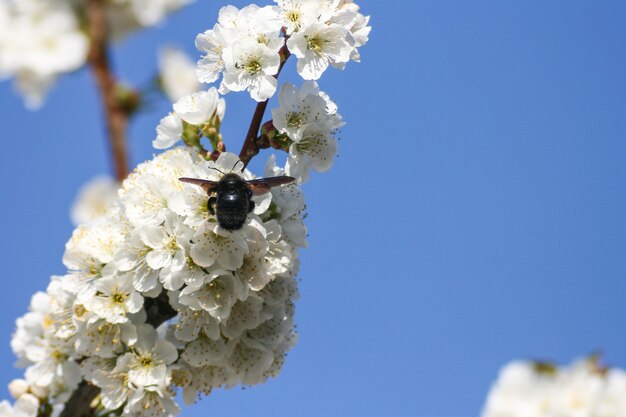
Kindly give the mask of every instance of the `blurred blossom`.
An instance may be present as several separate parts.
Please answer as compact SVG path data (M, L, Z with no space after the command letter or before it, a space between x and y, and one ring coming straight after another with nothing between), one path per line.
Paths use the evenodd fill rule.
M527 362L512 362L501 371L498 379L492 388L481 417L626 417L626 371L601 367L595 357L576 362L569 366L563 367L545 363Z
M197 92L202 88L196 74L196 65L182 50L171 46L168 46L161 49L159 53L159 59L160 79L162 87L165 93L172 102L176 102L183 97Z
M27 107L33 109L38 108L43 102L48 91L58 76L78 70L86 63L89 47L89 40L84 21L86 0L65 1L47 0L5 0L0 3L0 78L16 78L16 88L24 98ZM118 38L137 29L157 24L170 12L188 4L191 0L116 0L108 3L108 17L112 38Z
M110 205L115 201L119 189L119 185L113 178L106 176L99 176L90 181L81 188L71 210L71 219L73 224L77 225L89 222L102 215L106 212Z

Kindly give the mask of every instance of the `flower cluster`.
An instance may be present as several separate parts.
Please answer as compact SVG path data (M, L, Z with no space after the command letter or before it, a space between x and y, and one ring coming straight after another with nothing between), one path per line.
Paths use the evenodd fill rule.
M85 19L87 0L5 0L0 2L0 78L14 77L19 91L25 98L26 105L31 108L40 106L47 92L58 76L81 68L86 63L89 46L89 37L85 30L87 26ZM154 25L162 20L166 14L187 4L191 0L115 0L107 3L108 24L111 30L111 36L117 38L135 29Z
M279 94L279 108L272 110L273 119L268 130L263 133L278 147L290 153L285 169L286 174L296 178L300 184L308 180L311 170L322 172L328 171L331 167L337 152L337 141L334 134L345 124L336 105L327 94L319 90L318 83L306 80L300 89L288 82L283 85ZM173 112L162 119L157 129L157 136L153 143L156 149L167 149L182 141L190 146L199 147L202 137L207 137L216 148L221 139L219 128L224 117L226 106L215 87L211 87L208 91L199 92L180 98L173 106Z
M276 91L278 72L290 52L298 57L298 71L306 78L318 78L329 64L340 68L351 59L359 61L358 48L366 42L369 31L368 20L351 1L327 0L321 1L293 0L266 7L222 8L217 26L198 37L198 44L207 54L192 73L186 56L169 48L161 55L161 83L173 102L172 112L161 120L153 146L166 151L139 166L121 185L109 179L97 179L83 188L71 215L77 226L62 258L68 274L53 278L46 292L34 295L29 312L19 320L11 345L21 367L26 368L24 379L12 382L15 405L0 404L8 416L33 417L58 412L89 384L100 389L95 404L105 414L130 416L168 417L179 411L175 398L179 391L187 404L217 388L259 384L280 373L286 354L296 341L293 304L297 296L298 249L307 245L304 220L305 200L299 185L309 179L310 171L326 172L332 165L337 149L336 133L344 124L336 105L315 81L305 81L300 88L286 82L281 88L273 118L262 126L255 116L257 138L253 138L256 149L271 148L289 153L284 167L277 165L275 155L270 156L263 176L280 178L281 185L254 196L250 189L251 208L242 227L225 229L205 190L182 179L194 178L217 183L226 175L248 181L256 178L246 168L246 151L239 156L227 152L220 130L227 104L216 87L198 92L198 83L190 74L199 74L201 81L214 80L223 72L221 93L248 89L256 100L266 100ZM112 7L141 1L121 0Z
M249 91L252 98L259 102L271 98L277 89L277 81L275 77L288 54L294 54L298 60L297 71L306 80L318 80L330 65L342 69L351 60L360 61L358 49L367 42L370 30L368 18L359 13L359 7L350 0L275 0L277 6L262 7L251 5L241 9L231 6L220 9L218 22L213 28L199 35L196 40L196 46L204 55L198 64L198 75L201 82L213 83L223 74L219 92L225 94L231 91Z
M607 417L626 417L626 371L601 367L595 357L577 362L567 367L558 367L552 364L531 362L512 362L503 369L498 380L492 388L482 415L484 417L559 417L564 416Z
M18 320L12 346L21 366L26 367L23 395L17 396L19 404L34 399L62 405L83 378L100 389L102 406L108 411L124 407L125 414L159 416L174 415L178 408L174 399L177 387L182 389L185 401L193 402L198 394L208 394L213 388L259 384L280 371L287 351L295 341L293 300L296 296L297 247L304 245L306 233L302 220L304 202L300 190L293 184L256 198L256 208L242 229L234 231L223 230L207 209L207 195L199 188L179 182L178 177L200 177L217 181L226 173L235 173L247 179L253 179L234 154L224 153L215 162L202 159L190 148L175 148L138 167L123 184L118 200L102 215L78 227L66 247L64 262L69 271L65 277L53 277L47 292L34 295L29 314ZM174 310L162 326L148 319L148 313L159 302ZM277 170L271 161L267 172Z

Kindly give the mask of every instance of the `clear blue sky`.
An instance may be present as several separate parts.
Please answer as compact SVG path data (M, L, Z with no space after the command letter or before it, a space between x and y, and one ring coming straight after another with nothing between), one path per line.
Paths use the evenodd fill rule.
M309 211L310 247L302 253L301 298L296 309L300 339L279 379L249 390L219 391L182 415L189 416L274 416L297 417L386 416L454 417L477 416L487 391L501 365L514 358L543 358L564 361L601 349L609 363L626 367L626 5L623 0L429 1L366 1L361 2L374 27L370 43L362 52L364 63L326 74L320 85L337 101L348 124L341 134L340 155L331 174L315 176L306 188ZM31 293L45 288L50 275L64 273L60 257L72 229L67 212L77 189L86 179L109 170L98 105L88 72L82 71L62 79L41 112L25 111L7 83L0 84L0 100L3 146L0 158L2 185L0 220L4 294L0 307L0 372L3 384L19 374L13 367L9 341L14 319L25 312ZM192 52L195 34L212 26L222 2L200 0L158 29L133 36L114 50L116 62L122 76L135 84L150 77L155 70L156 46L166 39ZM230 94L224 130L227 145L238 151L254 107L247 94ZM132 125L132 154L135 163L150 157L154 128L169 106L161 101ZM292 62L283 79L295 80Z

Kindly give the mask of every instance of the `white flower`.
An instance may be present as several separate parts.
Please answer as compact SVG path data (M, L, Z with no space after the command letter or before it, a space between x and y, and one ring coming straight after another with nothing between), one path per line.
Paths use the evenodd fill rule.
M159 417L167 417L176 416L180 411L178 406L170 395L166 392L164 388L158 387L154 387L149 390L132 392L128 402L124 410L124 415L136 417L142 416Z
M330 64L341 64L349 61L354 47L354 40L348 29L336 24L327 25L323 23L313 23L302 30L293 34L287 42L288 49L298 58L297 69L299 74L306 80L318 80Z
M114 260L113 264L115 268L122 272L129 272L135 289L147 296L160 292L159 281L159 271L151 268L147 262L147 256L153 249L145 244L141 237L140 231L136 231L127 236L127 241L118 252Z
M63 261L66 267L74 273L74 292L85 290L85 285L89 285L93 280L110 273L108 266L121 246L127 232L127 225L118 209L115 205L104 215L89 223L83 224L77 227L71 238L67 243Z
M140 228L146 225L159 225L164 221L172 199L184 187L178 178L183 177L193 177L196 173L194 158L199 159L197 155L193 156L187 148L176 148L168 152L157 156L151 161L139 165L124 182L120 191L120 202L125 214L132 225Z
M191 342L197 339L201 331L202 333L211 339L216 340L221 337L219 325L219 320L214 317L206 311L200 310L193 310L189 308L182 308L178 310L179 312L179 321L175 327L175 337L179 340L185 342Z
M141 232L141 237L143 242L152 249L146 256L146 262L151 269L158 270L162 270L160 276L161 281L166 289L171 290L178 290L185 282L184 275L176 273L183 270L186 266L186 261L193 232L190 228L183 224L178 215L171 212L166 217L165 222L159 226L146 226Z
M263 260L267 265L268 272L273 275L280 275L288 272L293 262L293 255L291 245L283 239L281 226L279 224L275 219L263 224L267 231L267 239L269 243L268 251Z
M275 0L281 10L281 15L283 18L283 24L286 29L287 35L291 35L293 32L298 31L310 24L319 21L324 8L322 7L324 3L317 0Z
M269 350L284 349L284 343L291 344L294 312L295 308L293 304L289 303L284 303L273 306L265 303L263 313L265 317L270 317L257 327L246 332L247 338L259 343Z
M213 365L220 365L227 352L226 344L224 340L220 338L214 339L206 337L204 334L200 334L197 338L186 346L184 351L181 356L184 361L193 367L201 367Z
M243 301L238 301L233 307L226 323L222 328L222 332L230 339L238 339L245 331L253 329L257 327L264 321L271 317L263 312L263 306L264 300L259 295L251 294Z
M291 139L296 141L301 139L304 128L311 124L315 124L318 130L326 130L330 132L340 128L344 125L342 118L337 112L337 107L326 94L320 91L316 82L306 81L299 91L293 84L287 83L283 85L279 94L279 100L280 108L272 110L273 123L277 130L282 133L287 134Z
M203 58L198 63L196 74L200 82L205 83L211 83L216 82L224 68L224 62L222 58L223 51L226 46L226 40L223 35L223 28L217 23L214 28L198 35L195 42L196 48L205 54Z
M89 356L103 358L111 358L115 357L124 351L125 346L132 346L137 340L137 333L135 325L129 321L121 323L110 323L94 314L88 313L92 315L85 316L85 320L79 321L77 334L75 338L76 341L74 346L77 353L84 356Z
M33 363L28 357L27 350L36 343L43 337L44 327L49 327L52 323L50 316L52 311L51 298L48 294L41 292L37 292L32 296L30 307L30 311L22 317L17 319L16 324L16 329L11 341L11 346L14 353L18 358L17 367L25 367Z
M143 298L134 288L132 279L127 275L119 275L112 276L100 279L94 282L91 296L84 296L84 300L83 304L88 309L107 321L114 324L127 322L129 314L137 313L143 305Z
M251 385L258 384L267 379L267 375L274 362L274 354L259 344L247 338L243 338L232 342L229 348L230 355L225 360L232 373L231 379L241 383Z
M171 365L177 359L178 355L176 348L169 342L159 338L153 327L149 325L142 325L138 327L138 339L132 352L125 354L130 358L128 377L129 382L138 387L147 388L161 388L167 386L170 381L171 375L168 371L168 365Z
M310 171L325 172L331 168L337 151L337 142L333 135L325 129L321 129L315 124L309 124L301 131L301 138L293 143L289 150L289 156L285 170L287 174L296 178L300 184L308 180Z
M181 119L190 124L200 126L206 123L216 115L222 121L225 111L225 101L219 95L216 89L212 86L208 91L204 91L185 96L179 99L173 106L174 111Z
M280 210L281 214L280 223L282 228L282 232L289 241L294 245L302 247L306 247L307 230L303 220L303 214L306 207L304 195L297 185L292 184L283 187L279 187L272 189L272 198ZM285 170L277 167L275 161L275 157L273 154L268 160L265 169L265 176L268 177L285 175Z
M78 364L71 359L69 355L71 352L70 347L64 345L58 342L44 341L39 346L31 346L28 350L28 356L35 363L26 370L26 379L30 385L35 385L46 388L56 383L75 387L80 381L80 372Z
M135 186L126 190L121 196L122 201L126 215L132 224L137 227L145 225L157 225L163 222L168 211L169 201L171 196L175 190L175 184L165 183L157 176L147 172ZM125 188L128 183L126 181L123 186Z
M179 297L180 304L187 306L195 311L206 311L213 317L220 321L225 321L229 317L232 307L238 299L245 299L245 293L240 281L234 278L233 274L229 272L216 270L206 280L204 284L196 288L191 287L187 287L182 290ZM180 326L181 331L190 324L181 319ZM185 336L181 335L181 340L185 340ZM209 331L206 335L211 336Z
M356 8L357 12L352 25L349 29L355 41L354 48L351 55L351 59L356 62L360 62L360 54L358 49L366 44L369 40L369 35L371 31L371 27L369 26L370 16L365 16L358 12L358 5Z
M131 355L124 355L120 357L107 360L88 358L82 365L86 376L85 379L101 389L102 403L107 410L114 410L119 408L126 402L133 391L128 384L128 374L130 370Z
M152 143L154 148L159 149L166 149L171 147L181 140L183 133L183 123L181 118L175 113L171 113L163 118L160 122L156 130L157 132L157 137Z
M280 57L278 53L282 45L276 44L273 48L253 40L242 40L224 51L223 56L225 67L225 72L221 92L249 90L252 98L257 101L265 101L274 95L277 85L276 75L280 65Z
M211 83L217 80L223 71L224 75L220 88L222 95L232 91L249 90L253 98L258 101L264 101L274 94L277 84L275 79L280 63L279 51L285 42L279 37L282 24L278 9L274 7L261 7L250 5L240 10L232 6L221 8L218 22L213 29L198 35L195 46L206 55L198 62L198 76L201 82Z
M71 210L71 216L72 222L76 225L87 223L105 214L116 199L119 185L114 179L108 176L98 176L91 180L81 188Z
M240 267L243 263L243 258L249 251L248 245L245 238L243 229L241 230L229 231L222 228L216 223L206 223L201 226L193 237L193 242L190 253L192 258L195 263L203 267L210 267L214 265L227 270L234 270ZM251 226L244 226L244 228Z
M236 272L236 276L249 287L252 291L260 291L274 278L274 274L272 272L272 268L271 261L263 257L259 258L255 257L245 257L243 264Z

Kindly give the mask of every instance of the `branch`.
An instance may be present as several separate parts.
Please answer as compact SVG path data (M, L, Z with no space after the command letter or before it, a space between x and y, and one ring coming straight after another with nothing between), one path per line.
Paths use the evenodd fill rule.
M106 11L106 0L88 0L86 13L91 37L91 45L88 60L97 83L104 109L110 145L110 150L116 177L120 182L126 178L129 172L126 139L126 130L128 123L128 112L119 98L116 91L117 87L117 82L112 72L108 52L108 33Z
M258 103L256 108L247 134L239 156L244 165L244 169L251 160L251 159L259 153L259 147L257 143L257 139L262 121L269 102L269 99ZM290 55L291 55L285 43L280 52L281 57L283 57L277 73L274 77L277 79L285 64Z

